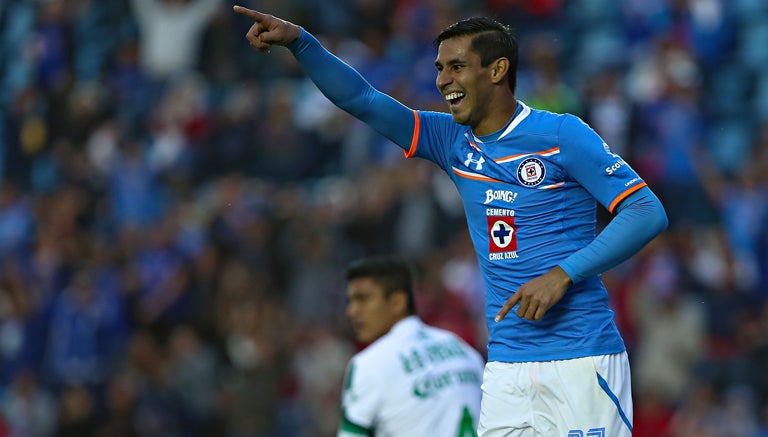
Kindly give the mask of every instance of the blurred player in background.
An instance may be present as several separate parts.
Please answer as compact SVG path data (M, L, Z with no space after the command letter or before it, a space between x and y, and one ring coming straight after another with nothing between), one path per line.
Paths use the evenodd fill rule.
M478 432L482 436L631 436L633 416L629 365L625 344L615 324L600 274L632 256L668 226L665 210L640 176L577 116L534 110L515 98L518 43L508 27L488 18L472 18L451 25L437 36L436 86L448 105L451 114L413 110L376 89L349 66L326 50L314 37L300 27L276 17L236 6L235 11L255 21L246 37L254 48L267 53L272 45L286 46L319 89L333 102L403 148L407 157L417 156L434 162L452 178L463 200L468 226L485 282L486 317L489 331L488 358L483 381L483 398ZM597 236L596 203L602 204L614 217Z
M475 436L481 397L480 385L483 373L484 360L477 351L451 332L426 325L416 316L412 275L409 265L397 258L364 258L351 264L347 271L347 312L358 341L368 346L352 358L347 367L342 401L343 418L338 435L347 437L365 435L404 437L435 436L466 437Z

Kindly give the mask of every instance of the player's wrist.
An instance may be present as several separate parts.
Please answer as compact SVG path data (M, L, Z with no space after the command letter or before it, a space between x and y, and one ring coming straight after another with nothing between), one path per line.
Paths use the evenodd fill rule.
M560 265L556 265L555 269L558 273L560 277L561 283L566 288L571 286L574 282L572 278L568 272Z
M306 44L310 42L312 38L309 37L309 33L304 29L300 26L292 23L287 23L291 26L291 30L288 31L290 36L286 39L290 40L284 46L290 50L290 51L294 52L306 46Z
M288 22L286 23L289 25L288 40L288 44L298 41L301 36L302 32L302 28L298 25Z

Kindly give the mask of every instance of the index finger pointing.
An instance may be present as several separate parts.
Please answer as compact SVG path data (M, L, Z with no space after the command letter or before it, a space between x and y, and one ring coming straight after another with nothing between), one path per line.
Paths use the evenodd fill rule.
M520 298L519 293L515 292L505 303L494 318L495 322L499 322L504 319L509 311L519 302Z
M233 6L234 12L243 15L252 19L257 22L261 22L265 18L265 14L263 14L257 11L237 5Z

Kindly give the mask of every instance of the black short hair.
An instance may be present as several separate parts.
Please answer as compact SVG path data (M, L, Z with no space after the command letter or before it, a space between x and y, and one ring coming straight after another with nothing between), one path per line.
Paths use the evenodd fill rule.
M409 314L416 314L416 310L413 290L414 276L413 271L409 263L399 257L391 256L376 256L374 257L362 258L354 261L349 265L346 271L346 277L347 281L363 278L369 278L382 288L386 296L388 296L397 291L401 291L405 293L407 297Z
M480 56L482 66L486 67L492 62L502 57L508 58L510 64L509 79L509 86L514 94L516 87L516 77L518 62L518 41L511 28L489 17L474 17L451 24L438 35L434 42L437 48L444 40L465 36L474 36L471 42L470 49Z

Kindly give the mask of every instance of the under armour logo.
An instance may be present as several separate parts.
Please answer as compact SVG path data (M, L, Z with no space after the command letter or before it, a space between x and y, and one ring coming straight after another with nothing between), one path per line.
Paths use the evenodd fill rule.
M482 170L483 164L485 161L484 157L480 156L479 159L473 159L474 152L471 152L467 154L467 158L464 162L464 165L468 167L472 164L476 165L475 166L475 170L478 171Z

